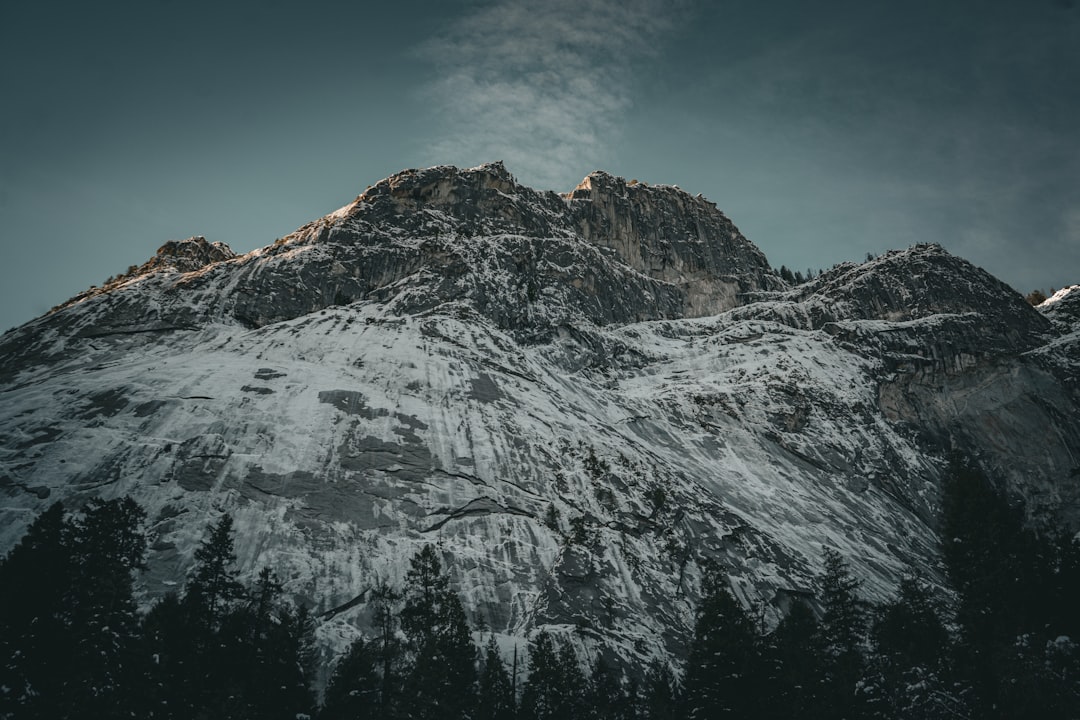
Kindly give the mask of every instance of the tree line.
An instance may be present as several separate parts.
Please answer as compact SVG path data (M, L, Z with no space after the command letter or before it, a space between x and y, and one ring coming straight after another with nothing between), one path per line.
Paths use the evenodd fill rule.
M710 720L714 718L1048 718L1076 718L1080 707L1080 652L1076 646L1080 551L1072 537L1028 528L1022 507L1010 503L981 473L957 463L944 490L942 537L949 589L944 593L913 574L903 578L893 598L876 606L865 601L845 559L826 549L812 601L796 600L772 631L736 599L722 570L707 567L688 653L673 666L660 659L640 668L578 655L571 644L543 631L534 634L521 658L504 654L494 633L474 632L437 551L428 544L413 557L403 587L377 586L369 597L372 624L334 663L320 702L315 701L312 616L286 599L275 573L265 568L251 586L237 581L231 517L225 515L208 527L183 591L167 595L141 614L134 598L134 580L146 557L145 513L131 498L90 502L80 513L66 513L59 502L42 514L0 565L0 718L193 718L371 720Z
M245 586L236 579L232 518L227 515L211 527L195 554L195 563L183 592L166 594L145 613L139 613L134 593L134 577L144 566L147 550L144 509L128 497L108 501L92 500L79 514L66 513L61 503L54 504L34 521L21 541L0 564L0 718L55 720L66 718L293 718L315 710L311 686L313 621L305 607L296 607L284 597L281 583L269 568L262 571L253 585Z

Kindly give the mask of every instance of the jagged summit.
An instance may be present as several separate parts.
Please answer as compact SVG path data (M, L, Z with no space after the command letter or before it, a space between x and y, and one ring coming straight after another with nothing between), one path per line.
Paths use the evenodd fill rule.
M199 238L166 244L153 259L114 282L75 297L46 319L63 335L102 335L198 327L214 321L258 327L357 301L382 301L396 313L415 314L453 303L468 307L523 338L544 339L568 323L605 324L708 315L737 306L746 295L784 287L763 256L714 205L672 187L627 183L604 173L595 173L567 196L520 186L500 162L467 169L446 166L404 171L371 186L351 204L313 222L269 246L236 258L226 246ZM31 341L9 343L5 350L41 360L51 350Z
M140 272L145 272L166 269L183 273L196 271L215 263L232 259L238 256L228 245L222 242L208 242L204 236L194 236L185 240L168 241L159 248L154 256L140 268Z

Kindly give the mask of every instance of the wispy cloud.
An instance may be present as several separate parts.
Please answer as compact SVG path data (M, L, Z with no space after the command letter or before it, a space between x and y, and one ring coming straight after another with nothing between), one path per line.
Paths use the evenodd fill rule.
M440 112L433 112L429 154L434 161L468 165L502 158L521 181L544 188L566 189L613 154L618 141L623 116L631 110L634 68L651 56L671 24L677 4L671 0L506 0L479 4L439 36L423 44L421 54L436 65L436 77L424 92Z

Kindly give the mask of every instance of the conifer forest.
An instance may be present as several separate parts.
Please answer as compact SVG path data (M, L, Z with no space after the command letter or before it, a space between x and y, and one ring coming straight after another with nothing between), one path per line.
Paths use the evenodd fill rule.
M765 627L758 609L739 603L719 565L706 574L687 657L657 658L644 667L621 666L601 654L587 658L543 630L531 635L527 653L508 657L485 628L473 626L452 586L449 560L429 544L412 557L404 586L375 588L373 625L331 664L317 684L312 613L286 598L274 572L265 568L252 586L236 579L233 520L226 514L208 527L185 583L141 612L134 593L148 544L145 513L131 498L92 501L75 511L56 504L40 515L0 565L0 717L6 720L98 718L285 720L708 720L715 718L989 719L1080 717L1080 613L1080 545L1068 534L1026 525L1024 509L1009 501L983 473L957 463L944 490L941 530L945 574L937 579L908 574L886 603L867 603L843 556L826 549L814 594L794 601L776 627Z

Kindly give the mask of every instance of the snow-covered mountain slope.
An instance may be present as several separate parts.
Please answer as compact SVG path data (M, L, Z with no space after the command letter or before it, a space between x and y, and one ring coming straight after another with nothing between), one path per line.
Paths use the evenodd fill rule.
M235 515L239 560L246 575L272 565L293 595L322 614L321 637L331 651L366 623L368 591L380 582L400 583L409 557L426 542L439 546L472 616L511 638L543 625L626 658L678 652L688 636L703 563L718 561L729 570L735 592L776 620L792 596L808 593L825 545L841 550L875 596L885 596L907 566L939 573L936 522L945 458L954 449L975 457L1028 501L1036 517L1080 521L1080 415L1074 340L988 274L930 244L890 253L864 265L841 265L800 287L787 288L760 254L711 203L673 188L633 184L596 172L565 197L523 188L496 163L469 170L442 167L403 173L369 188L357 201L260 250L242 256L199 238L164 246L153 261L9 333L0 342L0 552L12 545L35 514L57 499L76 505L90 496L131 494L150 511L155 544L143 585L148 599L181 582L206 524L223 511Z

